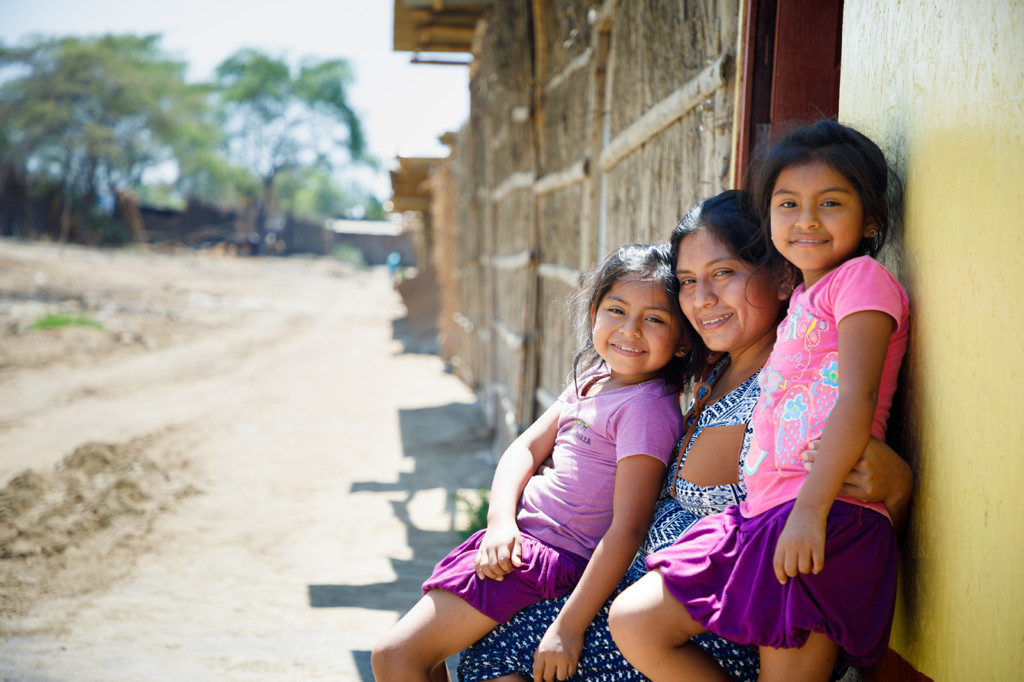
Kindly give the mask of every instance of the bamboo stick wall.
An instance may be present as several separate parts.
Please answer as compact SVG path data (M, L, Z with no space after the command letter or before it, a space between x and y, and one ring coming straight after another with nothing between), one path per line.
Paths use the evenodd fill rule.
M562 391L575 351L566 306L581 276L613 248L630 241L664 241L682 214L697 201L727 188L732 160L735 84L733 72L739 17L739 0L603 0L507 0L495 3L476 33L468 122L458 134L450 170L449 191L454 192L455 217L435 218L450 258L441 272L448 321L442 321L445 357L478 392L496 432L495 446L504 447Z

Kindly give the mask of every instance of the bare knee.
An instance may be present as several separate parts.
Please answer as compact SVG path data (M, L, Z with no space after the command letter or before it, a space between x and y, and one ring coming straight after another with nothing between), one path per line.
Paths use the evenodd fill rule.
M639 660L659 658L667 651L685 644L691 637L703 631L699 624L693 621L683 605L668 592L660 575L653 571L621 593L612 604L609 616L609 628L613 639L624 656L636 667Z
M400 679L399 674L407 663L403 656L403 647L393 638L391 633L387 633L374 647L371 654L371 666L375 679L382 681L392 679Z
M642 604L638 604L628 589L611 603L609 615L609 629L611 636L622 653L628 658L628 654L634 647L634 642L645 640L644 629L649 623L646 612Z
M450 648L459 651L450 639L451 631L458 628L451 623L458 621L458 614L452 615L452 608L465 603L448 593L436 594L428 593L415 604L376 644L371 654L371 666L377 682L425 682L432 679L431 675L434 667L445 660L445 652Z
M402 635L396 626L378 641L371 654L371 666L376 682L405 682L409 680L426 678L434 662L423 657L423 651L416 641Z

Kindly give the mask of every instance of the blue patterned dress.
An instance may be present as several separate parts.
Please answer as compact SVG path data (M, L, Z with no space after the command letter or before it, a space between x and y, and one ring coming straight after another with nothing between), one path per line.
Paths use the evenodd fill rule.
M685 458L685 454L671 466L657 504L650 530L627 574L585 632L584 648L576 672L569 680L603 682L646 679L626 662L613 642L608 629L608 611L613 598L647 572L645 558L649 554L669 546L696 520L740 502L746 495L741 472L739 485L727 485L702 488L675 476L675 470ZM531 680L534 653L542 637L568 599L567 595L560 598L542 601L516 613L509 622L499 626L460 655L458 675L461 682L481 682L514 673ZM756 374L734 390L701 411L691 443L708 427L748 424L759 393ZM717 659L735 681L756 681L758 674L757 648L737 645L707 633L694 640ZM751 431L748 425L743 441L742 453L738 455L738 469L750 443ZM711 381L724 369L725 363L721 361L712 372ZM698 400L705 398L709 389L703 385L698 392ZM675 496L669 494L674 484Z

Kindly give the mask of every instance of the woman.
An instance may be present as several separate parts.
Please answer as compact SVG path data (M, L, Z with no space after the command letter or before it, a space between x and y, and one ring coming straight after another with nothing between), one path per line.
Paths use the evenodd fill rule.
M782 317L790 290L776 274L756 264L763 263L765 247L748 193L730 190L699 204L684 217L671 236L672 253L681 284L680 305L711 353L704 377L699 377L679 456L669 470L647 538L618 591L646 573L645 556L669 545L696 519L742 501L746 493L739 465L750 441L749 419L758 395L757 376L773 347L776 326ZM460 655L459 678L465 682L534 679L535 652L542 636L564 603L564 599L546 600L520 612ZM645 679L627 664L608 635L607 604L588 629L579 660L574 664L576 643L567 643L563 651L544 651L543 679L606 680L640 680ZM898 529L906 517L912 484L911 472L905 462L883 444L874 441L844 483L843 495L885 503ZM732 644L709 634L693 640L711 653L735 680L756 680L758 671L757 650ZM813 462L813 451L805 455Z

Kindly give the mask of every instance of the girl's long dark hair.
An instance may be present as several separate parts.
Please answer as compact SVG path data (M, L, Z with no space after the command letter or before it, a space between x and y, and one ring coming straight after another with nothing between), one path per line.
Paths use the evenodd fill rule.
M679 283L675 275L675 261L667 244L626 244L609 254L600 265L586 274L580 288L573 297L571 317L573 331L578 343L578 350L574 358L571 378L578 390L578 375L595 366L602 361L594 346L592 333L594 313L606 295L617 282L628 279L655 283L662 287L671 303L672 316L681 329L683 345L692 349L703 346L678 306ZM693 350L683 357L674 357L658 374L671 391L680 391L687 378L690 359L694 354Z
M830 167L848 180L858 192L866 220L874 221L877 231L874 237L862 239L857 255L877 256L901 216L903 189L900 179L877 144L854 128L832 121L824 120L797 128L777 141L755 165L751 187L755 202L755 207L762 225L762 238L766 241L767 257L782 259L771 243L770 209L772 193L779 174L786 168L818 162Z

